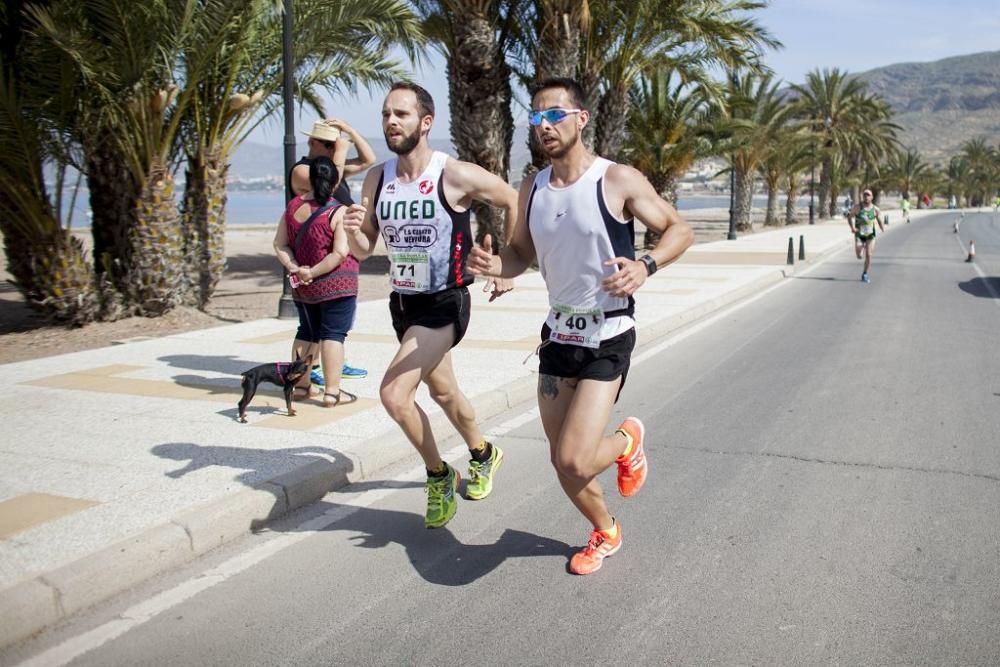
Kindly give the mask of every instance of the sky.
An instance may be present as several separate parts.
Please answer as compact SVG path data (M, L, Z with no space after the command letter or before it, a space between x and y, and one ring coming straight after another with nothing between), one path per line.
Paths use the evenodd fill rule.
M801 83L808 72L818 68L839 68L853 73L902 62L928 62L948 57L1000 49L1000 0L882 0L772 0L770 6L758 13L758 19L785 48L766 53L764 60L775 71L776 77L790 83ZM356 99L330 99L328 106L330 115L344 120L366 137L381 137L380 110L384 92L369 93L361 91ZM422 67L416 70L414 79L430 91L436 102L437 116L431 136L447 140L449 119L444 61L438 53L432 51ZM282 144L284 131L282 118L277 116L255 131L248 140L256 142ZM311 111L296 118L296 133L309 128L316 119ZM515 123L525 124L525 111L515 108Z

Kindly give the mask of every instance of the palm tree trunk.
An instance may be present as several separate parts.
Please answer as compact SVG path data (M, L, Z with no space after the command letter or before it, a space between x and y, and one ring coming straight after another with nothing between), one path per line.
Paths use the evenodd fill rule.
M796 207L796 200L798 196L798 185L794 177L789 177L787 181L785 212L785 225L793 225L798 223L798 219Z
M831 179L832 165L829 160L824 160L821 165L819 186L818 190L816 215L820 219L833 216L833 208L828 199L831 188Z
M734 217L737 230L743 232L752 231L752 211L753 179L754 175L752 170L747 170L737 167L735 176Z
M597 117L596 140L596 153L611 160L617 160L626 140L626 131L629 106L629 98L627 90L610 89L602 96Z
M105 140L86 153L86 172L90 196L91 228L95 269L99 273L107 273L112 284L121 291L124 287L124 276L129 254L128 231L134 223L134 212L133 207L138 188L134 178L127 166L125 158L110 148L112 140Z
M780 223L777 212L778 208L778 201L779 191L776 180L768 184L768 188L767 205L764 226L778 226Z
M189 156L186 176L182 225L183 252L185 267L185 283L181 286L185 301L203 309L207 305L223 275L226 266L225 243L225 210L227 199L225 181L229 166L220 149L216 147L205 150L202 154Z
M452 140L457 150L459 159L475 163L508 181L510 150L513 138L513 119L510 107L511 96L510 69L497 43L492 25L486 16L472 14L455 23L455 46L447 65ZM476 242L481 242L487 232L493 237L493 247L498 250L505 245L500 211L478 201L473 203L472 210L477 222Z
M580 77L580 83L586 97L588 110L593 111L599 103L600 93L600 77L594 72L582 71ZM596 145L596 134L597 124L596 119L592 116L590 121L584 128L582 134L582 139L587 150L593 152Z
M651 184L659 195L675 207L677 200L676 179L672 174L663 172L657 172L650 174L649 179ZM652 248L658 243L662 235L646 227L643 238L643 248Z
M158 316L172 309L181 301L184 267L180 218L175 200L174 179L164 164L153 164L135 207L135 223L128 235L130 254L126 290L130 306L137 315Z

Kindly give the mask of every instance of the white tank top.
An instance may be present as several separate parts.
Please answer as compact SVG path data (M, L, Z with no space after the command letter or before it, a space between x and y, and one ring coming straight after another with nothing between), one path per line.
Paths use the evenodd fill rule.
M397 175L397 159L388 160L384 165L374 204L375 218L386 245L391 263L390 282L393 290L406 294L431 293L471 284L474 278L465 265L473 242L471 232L471 215L469 211L456 212L448 204L443 192L443 171L448 159L447 153L435 151L423 173L411 182L402 182Z
M604 175L614 162L598 157L580 178L568 187L556 188L550 184L551 167L545 168L536 175L527 207L526 223L535 247L540 270L547 287L551 310L545 323L555 329L560 311L565 314L567 309L603 311L605 318L599 332L600 341L611 338L633 327L634 301L630 298L614 297L602 289L601 282L617 270L614 266L605 266L604 262L618 256L634 259L634 221L617 219L606 207L604 192Z

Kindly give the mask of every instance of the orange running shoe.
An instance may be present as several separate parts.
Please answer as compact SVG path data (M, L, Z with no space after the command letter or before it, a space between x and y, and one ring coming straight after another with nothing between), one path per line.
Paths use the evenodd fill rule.
M592 531L587 546L572 556L569 566L570 572L579 575L592 574L601 568L605 558L612 555L618 551L622 545L622 529L618 523L616 537L612 539L603 531L596 529Z
M647 464L643 445L645 429L641 421L634 417L627 417L616 430L626 434L632 439L632 449L627 456L620 456L615 460L618 466L617 483L620 494L625 497L630 497L637 493L643 485L647 476Z

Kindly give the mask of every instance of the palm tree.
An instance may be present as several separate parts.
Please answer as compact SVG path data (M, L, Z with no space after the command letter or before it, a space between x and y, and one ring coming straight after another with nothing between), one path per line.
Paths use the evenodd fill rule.
M781 44L750 14L768 5L767 1L749 0L694 0L687 2L672 0L611 0L590 6L592 21L584 43L580 73L581 81L592 103L596 102L595 147L599 154L615 160L624 145L631 89L638 78L656 64L668 65L687 80L690 73L714 65L763 73L759 58L764 48L777 48Z
M997 155L984 137L977 137L962 143L960 156L968 163L971 172L968 185L966 206L981 206L996 189L997 180L996 173Z
M831 180L834 156L838 154L842 155L854 139L854 134L860 125L858 121L858 111L866 86L860 79L850 77L836 68L830 70L815 70L807 74L805 85L792 84L791 88L797 94L796 115L807 122L819 149L817 156L821 164L819 190L819 210L832 218L835 208L835 197L831 197Z
M272 0L217 0L212 12L199 12L193 33L180 57L186 80L198 82L185 122L183 145L187 161L183 209L185 249L190 302L203 308L212 295L225 267L225 180L233 153L255 127L278 111L282 80L281 45L281 13ZM331 11L329 0L297 0L295 7L293 33L296 37L295 60L298 98L322 116L326 115L319 88L338 95L354 94L360 87L386 86L406 73L386 55L391 45L400 45L413 60L422 38L417 17L402 0L356 0L338 3L337 11Z
M949 196L954 195L959 202L967 201L968 196L975 183L975 177L972 163L965 157L960 155L954 157L950 160L944 175L945 175L947 185L946 192Z
M31 104L26 104L16 81L7 74L13 64L6 56L0 66L0 231L3 235L8 268L27 303L53 320L80 326L96 318L101 305L91 265L86 256L82 242L61 226L49 189L43 176L42 165L54 157L48 150L51 139L35 121Z
M888 163L885 176L887 184L900 192L902 198L908 199L915 190L915 185L932 168L923 159L919 152L913 149L909 149L904 152L898 152L892 155Z
M786 195L785 216L785 225L799 224L796 203L803 187L805 171L814 163L811 142L806 136L798 146L787 144L779 145L778 149L782 154L781 162L785 175L785 191Z
M710 94L702 84L688 85L679 79L672 88L672 70L662 67L640 79L633 88L629 114L627 139L623 154L627 162L642 172L661 196L672 204L677 202L677 181L699 157L707 155L713 148L704 135L708 125L706 110ZM659 235L647 229L643 241L644 247L652 247L658 241Z
M189 87L176 96L173 65L181 44L191 27L196 0L156 0L127 6L114 0L53 1L48 7L29 7L36 47L58 65L53 75L75 78L80 94L78 108L85 123L74 126L72 140L83 148L92 201L95 254L100 266L106 268L130 311L146 315L161 314L178 303L182 252L180 223L175 200L173 174L178 162L177 140L181 118L191 96ZM39 70L36 75L43 79L51 73Z
M855 201L859 200L861 187L870 187L873 191L874 201L878 203L883 185L882 173L883 167L899 150L897 134L901 129L898 125L892 122L893 112L891 106L878 95L863 93L858 98L853 121L854 127L843 150L847 181L853 189L852 194Z
M750 75L731 79L727 94L725 125L729 135L723 151L730 156L730 168L735 171L734 180L735 185L733 214L738 231L748 231L752 229L751 213L754 178L757 171L771 155L779 141L788 133L787 123L793 109L778 91L779 83L773 83L770 76L758 77Z
M451 116L451 138L461 160L472 162L508 181L510 152L513 139L512 91L510 82L512 70L506 59L514 45L512 32L517 28L519 0L414 0L418 12L424 19L425 30L432 42L446 58ZM489 232L500 247L504 238L498 210L477 200L472 209L477 221L477 243Z
M192 284L199 286L199 304L205 304L223 268L224 184L229 154L254 126L278 108L275 82L281 74L280 9L268 0L152 0L140 4L117 0L54 0L25 9L23 82L37 93L30 117L42 127L50 127L57 159L69 160L87 176L91 197L95 267L101 275L100 286L112 281L127 312L156 315L179 303ZM354 91L358 85L385 84L403 72L387 55L390 44L401 44L411 53L420 36L415 18L403 0L373 0L333 3L329 0L302 0L296 17L300 40L296 53L299 98L322 112L318 89L334 92ZM174 192L174 174L187 153L189 167L182 225ZM118 298L103 298L103 317L116 317ZM185 261L193 267L194 279L185 270Z

